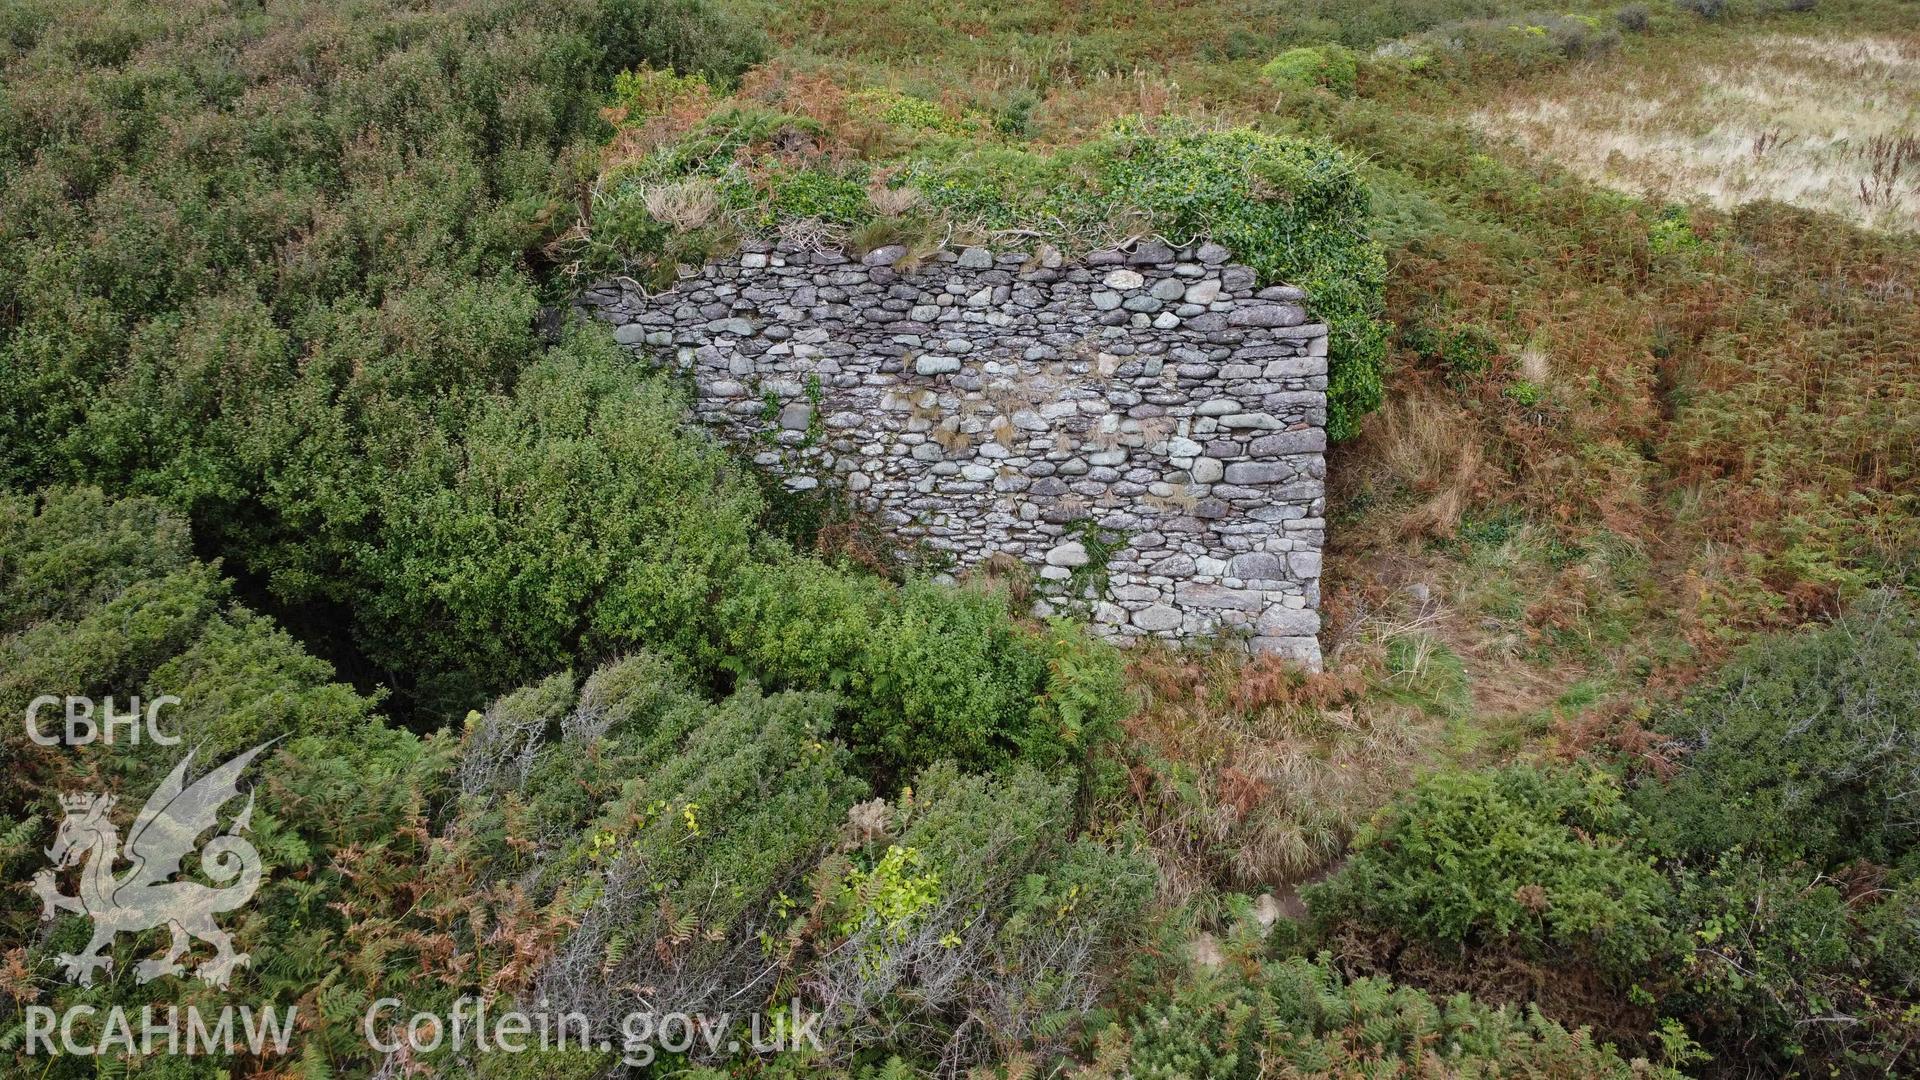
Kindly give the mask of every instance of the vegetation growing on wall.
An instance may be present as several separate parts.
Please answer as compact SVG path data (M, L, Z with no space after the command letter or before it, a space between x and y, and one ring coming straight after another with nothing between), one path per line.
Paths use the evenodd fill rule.
M1368 195L1353 162L1323 142L1283 138L1245 129L1217 130L1185 121L1122 119L1093 139L1048 152L997 135L971 115L954 117L927 102L881 93L755 84L739 97L715 104L703 83L652 73L631 79L619 113L625 125L575 244L582 273L622 271L665 285L677 264L723 252L743 232L798 228L857 250L903 242L917 249L962 237L1009 235L1083 252L1149 233L1182 244L1211 239L1257 270L1263 284L1289 283L1307 290L1311 312L1332 326L1328 426L1332 439L1347 438L1381 401L1386 330L1379 320L1386 265L1369 236Z

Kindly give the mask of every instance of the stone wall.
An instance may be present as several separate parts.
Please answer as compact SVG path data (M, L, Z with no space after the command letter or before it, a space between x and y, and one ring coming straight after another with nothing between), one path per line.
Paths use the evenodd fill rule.
M584 292L580 304L614 323L619 341L646 353L673 358L694 380L698 417L803 489L831 479L903 538L950 552L963 567L1001 552L1026 560L1052 594L1042 611L1080 601L1111 636L1196 636L1226 629L1249 636L1254 647L1318 665L1318 585L1324 530L1324 446L1327 328L1308 319L1299 290L1256 287L1255 274L1214 244L1179 250L1145 241L1070 263L1044 244L1035 252L943 251L910 268L899 246L856 257L783 245L758 247L689 275L660 296L610 282Z

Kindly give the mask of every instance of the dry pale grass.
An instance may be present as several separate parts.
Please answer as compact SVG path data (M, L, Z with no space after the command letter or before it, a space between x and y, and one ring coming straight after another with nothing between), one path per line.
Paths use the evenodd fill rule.
M867 192L868 199L876 213L883 217L894 218L900 217L920 205L922 201L921 193L917 189L910 187L887 187L883 185L870 186Z
M1142 706L1128 722L1131 798L1160 865L1162 898L1176 904L1210 888L1285 889L1321 874L1341 855L1354 829L1405 784L1418 763L1426 759L1431 737L1407 711L1366 698L1366 679L1353 664L1336 673L1309 675L1271 658L1251 659L1227 649L1209 652L1146 644L1129 651L1129 682L1142 697Z
M1474 425L1457 407L1436 395L1417 391L1391 397L1381 411L1365 423L1363 453L1355 455L1386 475L1371 478L1378 483L1417 495L1419 499L1396 515L1397 531L1407 537L1451 535L1474 491L1483 466L1483 451Z
M1527 86L1475 117L1484 130L1513 138L1530 151L1553 157L1587 178L1622 190L1680 199L1699 196L1722 208L1764 199L1837 214L1870 227L1920 231L1920 36L1837 38L1773 35L1661 53L1618 57Z
M686 231L702 227L714 219L721 207L719 195L712 182L700 178L648 187L643 193L643 202L649 215L658 221L680 231Z

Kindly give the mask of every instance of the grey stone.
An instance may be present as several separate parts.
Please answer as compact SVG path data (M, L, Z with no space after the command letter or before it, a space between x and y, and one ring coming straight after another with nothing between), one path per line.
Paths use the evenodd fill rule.
M1052 566L1073 568L1087 565L1090 557L1083 544L1077 541L1068 541L1052 548L1046 553L1045 560L1048 565Z
M1225 467L1225 481L1230 484L1253 485L1282 482L1292 478L1295 471L1281 464L1265 462L1234 462Z
M1275 580L1285 578L1288 574L1287 563L1282 556L1261 552L1255 552L1237 555L1228 561L1228 572L1231 576L1244 579L1260 579Z
M1327 362L1324 356L1307 356L1277 359L1268 362L1264 374L1266 378L1276 379L1310 377L1325 374Z
M779 414L778 423L784 430L803 431L809 427L813 414L812 408L805 403L796 402L786 405Z
M1175 278L1165 278L1155 283L1149 291L1151 295L1164 301L1170 301L1182 299L1187 291L1184 284Z
M1229 428L1242 429L1278 429L1284 426L1277 418L1265 413L1240 413L1227 415L1220 418L1221 425Z
M749 243L739 255L707 268L686 268L674 289L650 298L611 283L588 287L581 309L612 323L620 343L656 345L693 380L693 412L793 491L832 482L905 543L927 543L966 567L1002 550L1037 565L1038 609L1064 609L1063 588L1089 554L1064 528L1090 515L1128 539L1110 560L1111 585L1103 597L1084 597L1096 628L1110 636L1247 634L1255 649L1318 664L1317 615L1325 516L1326 326L1307 321L1296 289L1256 286L1253 271L1210 242L1176 251L1154 240L1073 262L1041 245L1030 253L970 248L934 253L923 266L902 269L906 248L875 249L855 264L840 253ZM769 424L765 395L781 403Z
M1151 240L1143 240L1136 243L1134 250L1128 258L1128 262L1133 265L1155 265L1173 261L1177 255L1172 249L1163 243Z
M1180 609L1164 604L1156 604L1134 613L1131 618L1132 624L1144 630L1155 632L1164 632L1178 629L1182 625L1184 617Z
M1303 309L1295 305L1278 303L1253 305L1245 304L1238 306L1228 314L1228 325L1244 327L1283 327L1301 324L1307 320Z
M1257 625L1260 635L1277 637L1314 635L1318 633L1320 622L1318 612L1277 606L1267 609L1261 616Z
M1187 581L1176 585L1175 598L1178 603L1190 608L1259 611L1264 603L1262 592L1249 589L1234 589L1220 585Z
M1326 446L1325 431L1318 428L1309 428L1258 437L1249 443L1249 453L1258 457L1274 457L1323 452Z

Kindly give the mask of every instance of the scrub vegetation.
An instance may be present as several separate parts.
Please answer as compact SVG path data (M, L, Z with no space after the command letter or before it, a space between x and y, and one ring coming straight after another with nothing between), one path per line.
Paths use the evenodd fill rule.
M0 713L18 720L39 695L179 696L164 724L207 762L262 742L249 835L266 863L260 893L227 926L253 960L224 987L132 976L167 934L122 935L94 986L66 983L55 960L85 944L86 915L45 920L30 888L70 791L111 790L129 814L178 759L165 745L39 746L16 721L1 730L0 1052L11 1075L602 1077L619 1052L380 1054L361 1030L375 1001L445 1015L462 996L586 1012L817 1010L828 1019L818 1051L688 1050L637 1071L691 1077L1888 1076L1920 1070L1920 832L1910 808L1920 776L1920 258L1911 91L1920 9L1899 0L1696 0L1542 10L1496 0L1011 4L971 0L593 0L220 4L22 0L0 8ZM1050 244L1073 254L1138 237L1217 240L1332 324L1326 672L1307 674L1220 644L1113 650L1070 620L1033 620L1018 571L942 576L830 498L801 503L688 421L675 379L567 312L570 291L611 274L663 288L680 268L765 235L924 258L945 243ZM28 1007L297 1004L288 1056L48 1058L29 1053Z

